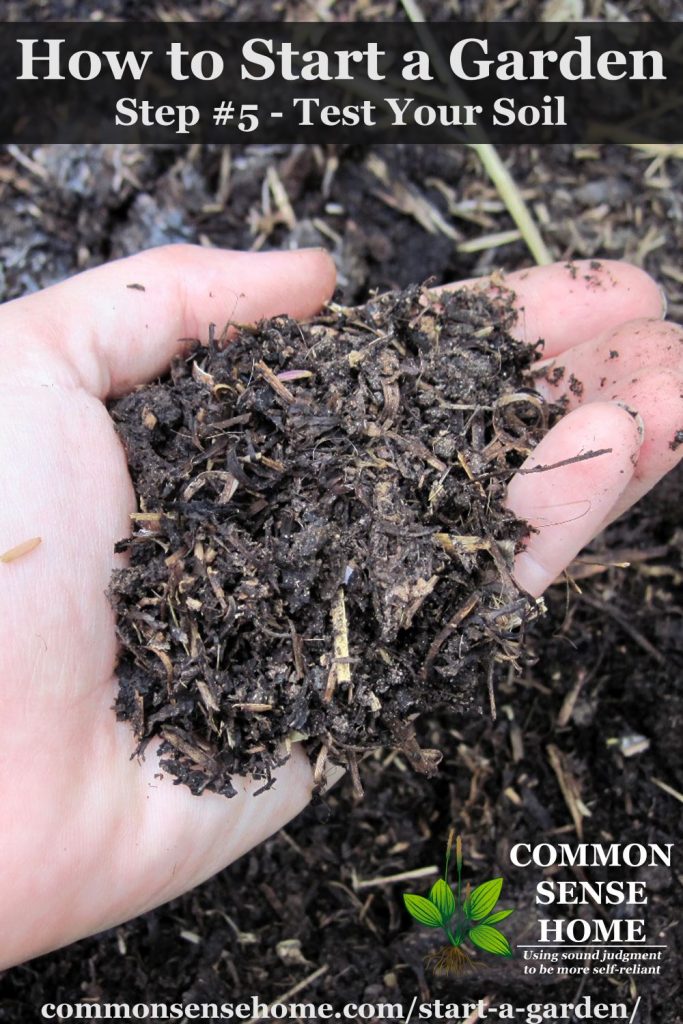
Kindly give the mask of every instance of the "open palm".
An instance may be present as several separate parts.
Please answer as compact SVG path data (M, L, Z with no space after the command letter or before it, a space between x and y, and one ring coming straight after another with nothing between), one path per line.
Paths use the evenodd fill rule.
M206 337L208 325L285 313L301 317L313 314L333 291L335 270L324 252L237 254L181 246L155 250L100 268L0 309L0 552L35 536L43 539L35 550L0 567L0 699L4 737L0 753L0 921L0 968L134 916L197 884L280 827L305 805L311 792L311 770L302 751L296 750L271 790L254 801L247 781L232 801L207 792L198 799L161 773L152 749L143 763L131 758L135 743L129 726L114 721L116 646L113 617L105 593L116 558L113 543L129 532L129 514L136 507L124 455L103 401L161 373L187 339ZM530 458L553 463L587 448L612 448L611 455L546 473L518 476L510 487L510 505L541 528L517 563L518 582L537 595L611 516L635 500L672 466L680 453L669 444L683 422L681 331L659 321L662 303L656 286L641 272L621 264L606 264L602 273L609 287L595 289L559 266L509 278L524 312L519 324L529 338L546 337L545 355L562 360L587 382L578 409L558 425ZM645 442L639 424L614 398L637 408L645 424ZM607 390L601 365L617 350ZM584 503L580 517L563 514L578 501ZM641 316L655 320L618 326Z

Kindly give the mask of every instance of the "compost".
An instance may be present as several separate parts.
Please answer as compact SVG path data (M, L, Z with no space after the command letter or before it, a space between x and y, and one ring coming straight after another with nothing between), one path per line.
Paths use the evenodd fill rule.
M412 723L422 711L442 706L480 709L497 665L517 662L524 624L538 613L537 601L518 590L509 570L526 529L503 505L507 480L560 412L547 407L529 384L533 347L514 340L508 331L516 316L503 287L491 298L479 289L433 295L421 286L378 297L360 309L334 306L306 325L283 317L232 333L211 328L209 341L175 362L167 378L135 391L111 406L139 500L131 537L118 543L118 551L130 551L130 567L116 571L109 593L117 614L120 642L118 717L131 722L142 749L152 737L161 737L162 766L197 794L208 788L232 797L234 773L250 773L269 789L294 740L306 740L315 762L317 783L324 783L328 763L345 763L360 791L359 757L380 745L401 749L415 769L430 775L442 754L419 746Z

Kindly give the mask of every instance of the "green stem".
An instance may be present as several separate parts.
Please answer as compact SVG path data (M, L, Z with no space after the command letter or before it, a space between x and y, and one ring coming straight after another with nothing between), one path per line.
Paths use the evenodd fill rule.
M449 864L452 847L452 831L447 845L446 859L445 857L444 881L448 884L448 874Z
M460 858L458 858L457 863L457 875L458 879L457 890L457 909L459 913L461 906L461 880L462 862Z

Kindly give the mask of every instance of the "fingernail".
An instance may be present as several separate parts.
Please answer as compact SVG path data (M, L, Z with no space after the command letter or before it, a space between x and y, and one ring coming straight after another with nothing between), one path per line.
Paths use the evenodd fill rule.
M323 785L320 790L321 794L325 794L339 782L346 773L346 769L342 766L328 762L325 767L325 777Z
M620 400L614 400L614 404L619 406L629 413L634 420L638 431L639 438L639 442L642 446L645 436L645 423L640 413L635 408Z

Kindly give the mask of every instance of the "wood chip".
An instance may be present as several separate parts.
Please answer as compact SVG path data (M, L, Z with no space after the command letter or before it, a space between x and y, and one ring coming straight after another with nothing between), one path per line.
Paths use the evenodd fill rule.
M275 393L288 405L294 403L295 398L291 391L287 388L277 376L267 365L263 360L259 360L255 365L263 377Z
M345 599L343 589L339 587L331 608L331 615L333 632L334 660L337 682L349 684L351 680L351 670L349 662L348 630Z

